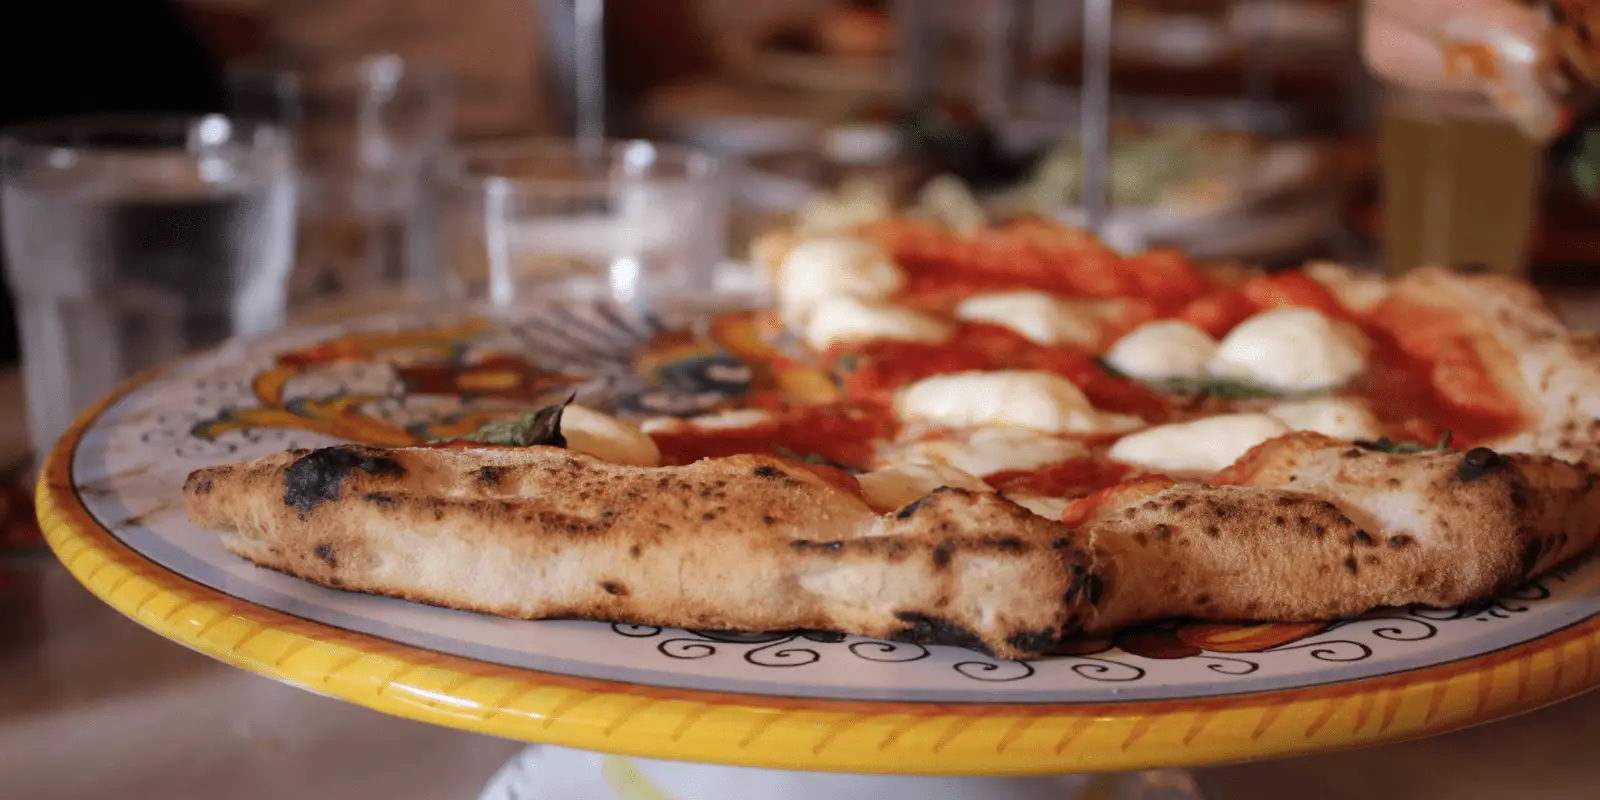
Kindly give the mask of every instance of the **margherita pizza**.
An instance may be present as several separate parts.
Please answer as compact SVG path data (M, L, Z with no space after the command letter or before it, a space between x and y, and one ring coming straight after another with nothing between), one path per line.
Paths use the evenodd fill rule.
M1165 618L1298 621L1344 618L1384 606L1451 606L1491 596L1589 550L1600 530L1600 496L1590 464L1600 463L1600 351L1595 338L1567 331L1530 287L1506 278L1424 269L1392 282L1325 264L1274 274L1202 269L1177 253L1155 251L1124 258L1079 232L1028 219L964 235L902 218L816 239L776 232L759 242L755 260L772 278L774 305L753 315L764 336L832 376L820 393L758 379L744 405L697 418L626 421L577 405L556 405L436 446L380 449L353 445L290 453L194 472L184 490L193 521L226 532L226 545L241 557L319 584L519 618L578 617L668 626L751 631L807 628L980 648L1003 658L1039 657L1069 638Z

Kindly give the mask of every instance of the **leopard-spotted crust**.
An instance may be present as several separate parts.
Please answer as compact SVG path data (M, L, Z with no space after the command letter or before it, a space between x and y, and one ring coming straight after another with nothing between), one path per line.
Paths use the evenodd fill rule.
M857 496L788 461L753 455L706 460L677 468L624 467L556 448L381 449L346 446L294 452L194 472L184 486L187 514L199 526L226 531L223 544L238 556L321 585L518 618L585 618L668 626L745 631L805 629L836 630L889 639L975 646L1009 659L1048 651L1093 611L1085 586L1093 561L1064 527L992 494L942 488L888 515L877 515Z

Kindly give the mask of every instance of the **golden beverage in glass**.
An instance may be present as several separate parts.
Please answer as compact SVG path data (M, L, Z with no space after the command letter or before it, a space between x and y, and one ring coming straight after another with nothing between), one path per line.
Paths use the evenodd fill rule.
M1391 275L1425 265L1478 265L1498 272L1521 273L1525 268L1528 242L1535 215L1543 154L1542 146L1527 138L1483 97L1441 93L1417 93L1392 90L1384 97L1380 134L1386 264Z

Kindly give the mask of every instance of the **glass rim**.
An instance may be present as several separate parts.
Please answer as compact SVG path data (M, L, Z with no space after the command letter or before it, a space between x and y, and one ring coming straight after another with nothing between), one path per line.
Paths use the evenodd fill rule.
M248 60L229 66L225 71L225 77L230 86L247 79L259 79L277 89L287 88L293 91L306 89L359 92L378 86L404 92L407 88L453 92L454 77L452 71L443 63L429 59L407 58L396 53L386 51L365 54L351 58L276 61L264 58Z
M203 127L214 121L226 124L225 128L215 127L227 134L216 141L200 140L199 147L216 146L246 142L253 146L289 145L289 135L281 126L269 120L233 116L221 113L142 112L66 115L0 128L0 146L11 152L67 151L90 152L124 152L140 150L196 150L193 139L197 131L204 137ZM174 137L171 145L144 147L123 142L99 143L94 138L107 135L148 136L153 140L163 137Z
M731 162L703 149L680 143L637 138L606 138L595 143L591 152L578 139L557 137L518 137L479 140L457 143L439 159L435 173L445 182L455 187L495 187L529 193L581 191L608 191L614 184L610 166L628 158L630 153L647 147L653 156L645 166L664 164L683 165L683 174L659 179L717 180L727 172ZM573 160L594 158L608 168L591 176L548 176L507 174L506 170L470 167L471 162L481 159L487 161L543 157ZM640 177L646 180L656 177L646 173Z

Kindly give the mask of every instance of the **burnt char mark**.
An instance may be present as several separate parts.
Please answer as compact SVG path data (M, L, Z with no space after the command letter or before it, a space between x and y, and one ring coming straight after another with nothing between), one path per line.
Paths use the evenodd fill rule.
M393 494L381 492L375 492L364 495L363 499L369 503L375 505L382 507L390 507L396 504L398 500Z
M324 562L330 567L337 567L337 559L330 545L326 543L315 545L313 552L314 556Z
M1545 541L1539 537L1534 537L1527 542L1521 555L1521 567L1524 574L1531 572L1538 562L1543 553Z
M1398 535L1389 536L1388 543L1391 548L1397 549L1401 549L1411 545L1415 542L1412 537L1408 535L1402 534Z
M629 589L623 584L612 581L603 581L600 585L603 590L608 594L614 596L628 596L630 593Z
M206 495L212 492L214 487L213 479L206 477L201 477L196 473L190 476L187 482L187 488L189 492L195 495Z
M754 468L752 473L755 477L765 479L777 479L785 477L784 473L777 468L769 465L762 465Z
M1353 555L1344 559L1343 565L1346 571L1352 574L1356 574L1358 570L1358 566L1356 558Z
M1008 638L1008 643L1017 650L1030 655L1044 655L1059 646L1064 636L1062 631L1055 629L1045 629L1039 631L1018 633Z
M935 547L931 555L931 563L935 569L944 569L950 564L954 543L950 541L946 540Z
M346 447L331 447L316 450L298 459L285 470L284 504L306 513L322 503L339 499L343 482L356 470L375 476L400 476L405 472L398 462L369 450Z
M505 468L493 466L484 466L475 471L474 477L477 482L487 487L494 488L498 488L500 485L504 476Z
M921 507L924 502L931 495L925 495L904 506L895 513L895 519L900 520L907 520L914 516Z
M975 634L961 626L950 621L926 615L919 612L903 611L896 614L897 619L908 624L906 628L900 630L891 637L894 641L928 644L947 645L971 648L989 654L989 650Z
M789 543L792 550L809 551L836 554L841 552L845 544L841 541L822 541L796 540Z
M1357 543L1368 546L1372 546L1376 544L1375 539L1366 531L1362 529L1357 529L1351 538L1351 543Z
M1477 447L1466 452L1462 457L1457 468L1457 478L1464 482L1471 482L1480 479L1497 471L1505 465L1505 460L1496 452L1487 448Z

